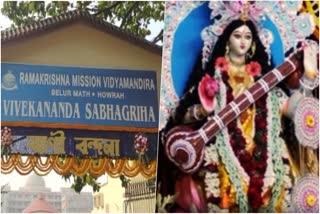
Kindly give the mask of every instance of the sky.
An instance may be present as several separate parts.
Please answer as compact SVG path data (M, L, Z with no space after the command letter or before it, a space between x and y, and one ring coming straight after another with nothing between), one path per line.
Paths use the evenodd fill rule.
M1 185L9 184L11 188L11 190L18 190L19 188L24 186L29 176L31 176L31 173L28 175L23 176L19 174L14 170L12 173L8 174L1 174ZM52 189L50 190L55 192L60 191L61 186L62 187L71 187L73 178L72 177L70 182L65 182L63 178L52 170L48 175L42 177L44 178L46 187ZM104 175L100 177L98 182L102 184L106 182L107 180L107 175ZM92 188L93 187L87 186L81 191L84 192L92 192Z
M3 30L9 27L10 27L11 23L11 21L6 16L2 15L2 14L1 12L0 20L1 26L0 24L0 29ZM4 7L3 6L3 2L1 0L0 2L0 8Z
M15 171L11 173L6 175L7 174L1 174L1 185L8 184L10 184L11 188L11 190L17 190L24 185L29 175L23 176L19 174ZM52 191L59 191L61 187L69 187L73 184L70 182L65 182L60 175L56 174L53 169L48 175L44 176L46 187L51 188ZM148 36L147 39L151 39L157 35L163 27L163 22L157 22L151 21L150 25L151 35ZM0 18L0 29L3 30L11 26L11 22L5 15L4 17L1 13ZM98 180L98 182L102 184L106 182L107 180L107 175L102 175ZM92 187L86 186L82 191L88 192L92 192ZM3 1L0 1L0 10L3 6Z

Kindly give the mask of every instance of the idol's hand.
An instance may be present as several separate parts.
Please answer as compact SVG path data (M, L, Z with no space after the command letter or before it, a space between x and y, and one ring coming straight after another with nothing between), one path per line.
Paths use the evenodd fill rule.
M307 78L312 79L316 78L318 74L317 61L318 63L318 45L312 42L308 42L306 45L306 47L304 49L304 57L303 64L305 73L304 74Z
M215 79L210 76L211 75L205 74L200 82L198 86L198 93L200 100L201 103L205 111L209 114L214 111L215 105L214 100L215 96L219 91L219 84L218 80Z

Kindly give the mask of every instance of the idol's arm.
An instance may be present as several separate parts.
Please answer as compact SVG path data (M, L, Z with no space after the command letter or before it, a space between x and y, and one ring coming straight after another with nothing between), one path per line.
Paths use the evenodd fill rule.
M303 97L312 97L312 92L318 85L318 79L317 56L317 50L308 47L304 49L304 59L303 61L304 73L300 80L300 89L293 93L291 97L286 100L280 107L282 114L292 119L298 103ZM318 175L319 171L319 163L317 155L313 149L305 147L307 148L301 148L300 150L301 155L303 153L302 157L308 171L314 174ZM300 171L304 171L301 168Z
M209 115L205 110L201 104L196 104L190 107L189 107L185 115L184 115L182 123L185 124L189 124L194 123L200 121L201 121L207 117Z
M304 73L299 82L300 82L300 89L293 93L291 97L284 102L280 107L282 114L290 118L292 118L296 107L300 99L304 97L305 96L312 96L312 92L318 85L318 64L317 66L318 58L318 48L310 45L304 48L304 54L303 65Z

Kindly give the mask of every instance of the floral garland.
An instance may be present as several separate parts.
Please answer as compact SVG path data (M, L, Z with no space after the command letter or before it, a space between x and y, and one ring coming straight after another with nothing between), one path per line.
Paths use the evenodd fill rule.
M245 66L245 70L250 76L255 77L260 75L262 70L261 66L258 62L254 61L251 61L250 63ZM229 67L228 64L228 60L224 57L218 57L216 60L215 65L215 69L219 69L220 70L224 73L226 73L227 72Z
M245 172L238 161L233 162L236 158L229 143L229 136L227 130L223 128L222 132L218 133L215 140L213 139L211 143L205 147L208 151L208 146L212 144L216 148L219 155L220 159L225 165L226 171L228 172L230 180L233 184L235 188L236 192L236 200L239 206L240 212L248 212L248 204L246 195L243 192L244 187L241 181L243 178L246 184L250 183L249 182L249 176ZM227 96L225 84L220 84L219 93L215 96L216 110L217 112L222 110L222 108L226 106L226 96ZM220 203L221 201L220 191L218 191L219 195L213 195L206 191L210 195L208 198L208 207L211 212L224 212L228 211L224 208L222 209L215 205ZM206 167L207 171L206 175L211 173L218 173L218 167L214 167L214 165L207 165ZM217 68L215 72L214 78L221 83L223 83L221 75L221 69ZM208 188L214 180L206 176L205 183ZM220 183L216 183L218 188Z
M236 121L231 122L228 126L228 129L230 137L230 144L233 148L234 152L239 160L242 167L243 167L250 177L250 182L248 192L248 200L254 211L258 209L262 203L262 199L261 195L263 183L263 179L267 164L266 165L267 155L267 151L266 122L265 118L267 113L266 105L266 95L256 102L255 130L255 137L254 135L255 147L252 156L245 150L246 144L245 138L243 137L242 132L236 125ZM227 103L231 102L233 98L232 92L230 87L228 87L227 94Z
M244 137L240 128L237 128L237 121L235 120L227 126L230 138L229 142L233 150L241 165L250 177L249 189L247 193L248 201L251 206L253 211L257 211L262 204L262 191L264 175L266 171L267 165L267 123L266 119L268 110L267 111L266 104L267 94L262 97L256 102L255 129L255 134L254 138L255 146L252 155L245 149L246 145L246 141ZM222 78L226 86L227 90L227 103L231 102L234 98L232 93L232 89L228 82L229 76L227 72L228 67L227 60L223 57L217 58L216 65L216 69L222 69ZM246 72L250 75L254 77L260 74L261 70L260 64L256 62L250 62L246 67Z
M1 131L1 153L7 157L11 150L10 146L12 143L13 142L12 137L12 132L10 128L6 127L4 127Z
M207 195L208 205L209 211L227 211L215 205L221 203L219 184L217 176L219 174L218 169L218 155L224 164L236 191L236 200L241 212L245 212L249 211L248 203L252 211L273 210L280 210L287 211L290 206L290 193L292 185L290 181L290 168L285 150L281 147L285 146L283 140L279 138L279 128L280 124L279 119L279 102L276 90L272 90L270 94L263 96L256 103L256 113L254 118L255 128L255 137L254 135L255 146L251 155L244 149L246 144L241 130L237 126L236 121L228 125L227 129L222 130L211 143L206 146L205 160L204 169L206 169L205 180L205 188ZM229 76L227 72L228 68L227 60L223 57L218 59L215 64L216 71L214 77L217 81L221 82L219 93L215 96L216 110L220 110L233 99L232 91L231 87L228 83ZM246 70L249 75L254 77L260 74L260 66L257 62L252 62L246 66ZM268 207L265 208L264 194L274 185ZM242 179L249 188L246 195L243 191L244 186L240 183ZM281 188L285 179L284 194L280 197ZM278 199L283 199L281 203ZM285 170L282 169L285 165ZM215 154L214 158L211 157Z
M204 159L205 160L204 167L206 171L204 180L205 182L205 189L207 198L208 212L221 212L226 211L219 208L221 207L215 205L221 203L220 193L221 195L220 186L220 182L218 166L219 162L219 152L217 147L217 143L215 143L219 138L219 134L211 140L211 142L206 145ZM214 96L214 102L216 105L216 111L220 111L223 106L226 105L222 101L221 97L225 97L225 87L223 83L219 89L217 96ZM220 70L216 70L214 78L216 81L221 82L222 80L220 74Z
M218 166L219 160L218 153L215 145L211 143L205 147L205 162L204 166L207 171L204 178L205 182L205 191L206 191L209 204L214 203L219 203L220 201L220 183Z
M292 181L290 177L290 169L288 152L285 147L285 145L283 142L282 146L284 147L283 150L284 151L282 157L283 164L284 170L285 173L283 182L284 188L284 195L281 210L283 212L289 212L290 207L291 209L291 203L290 205L291 199L290 194L292 190Z
M138 155L139 160L147 166L150 164L150 160L147 154L147 152L149 149L148 137L145 135L141 133L137 133L134 137L134 147L135 151Z
M269 103L271 111L272 111L272 116L270 119L272 122L271 134L270 138L271 136L273 138L271 152L272 157L272 161L274 169L274 183L272 191L272 196L269 202L269 204L266 210L266 212L275 212L276 205L278 200L281 195L281 191L285 177L285 170L283 166L288 165L288 161L282 157L285 153L283 149L283 145L285 145L285 143L282 138L279 138L280 133L279 128L281 126L279 106L277 105L278 103L278 99L277 95L272 93L270 97ZM270 122L268 125L270 125L271 126Z

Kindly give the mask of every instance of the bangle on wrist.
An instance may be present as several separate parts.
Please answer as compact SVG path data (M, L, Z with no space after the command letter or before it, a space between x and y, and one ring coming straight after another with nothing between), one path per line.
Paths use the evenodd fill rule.
M201 116L201 114L198 114L200 109L199 109L198 105L195 105L193 108L193 116L197 121L198 119L198 121L202 119Z
M311 79L315 79L317 77L318 73L317 71L312 71L306 70L304 73L307 78Z
M301 85L304 89L311 90L315 89L319 84L319 77L317 74L316 78L313 78L313 79L306 77L308 76L303 76L299 81Z

